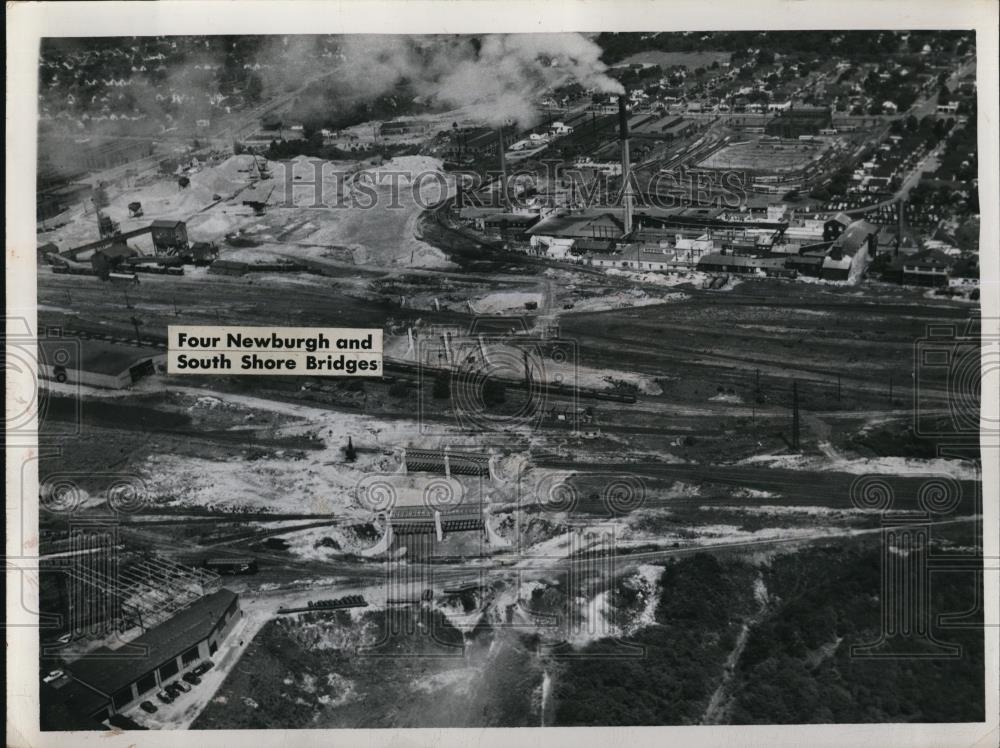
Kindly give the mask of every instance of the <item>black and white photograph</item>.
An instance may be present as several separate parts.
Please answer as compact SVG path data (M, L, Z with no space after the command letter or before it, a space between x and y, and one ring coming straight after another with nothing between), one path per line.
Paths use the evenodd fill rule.
M926 726L926 735L880 745L996 745L997 421L984 409L998 391L996 193L996 35L957 20L858 28L849 18L788 29L770 12L755 27L727 29L725 10L695 30L660 14L642 31L526 24L524 29L327 31L330 24L232 34L222 21L180 34L152 24L40 34L33 52L34 155L19 176L21 222L34 220L35 246L7 244L28 308L6 310L5 373L30 374L30 393L7 403L8 467L9 514L8 587L38 647L20 666L37 697L25 718L42 742L10 737L8 745L55 745L84 732L146 745L142 731L373 730L516 728L585 728L698 727L692 740L726 727L727 745L745 744L752 726ZM995 6L958 4L994 23ZM980 726L960 741L939 730ZM831 744L862 744L839 728Z

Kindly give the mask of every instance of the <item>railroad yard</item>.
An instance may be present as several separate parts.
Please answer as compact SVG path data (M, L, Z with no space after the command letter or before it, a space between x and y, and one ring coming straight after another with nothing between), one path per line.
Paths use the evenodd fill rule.
M978 287L907 283L867 271L880 258L898 258L908 229L807 205L809 219L749 208L734 217L717 204L656 211L627 193L610 208L577 207L560 180L540 181L531 208L459 205L458 169L508 164L486 145L472 155L463 127L481 111L452 103L415 120L363 120L324 136L340 149L337 158L256 153L212 143L175 173L155 166L99 183L102 194L39 224L37 280L41 449L38 456L43 605L72 612L42 638L71 647L42 659L62 689L83 684L97 648L143 640L204 604L213 623L162 664L126 677L109 668L100 709L150 728L521 726L588 723L577 707L600 678L565 655L642 644L662 669L693 667L675 651L708 664L644 712L614 712L614 724L719 723L740 713L743 647L801 600L810 584L785 565L798 558L834 596L847 581L821 568L852 569L866 581L849 591L862 623L810 629L800 659L821 670L876 630L879 570L888 558L883 530L890 519L922 528L936 552L960 558L979 542L982 502L979 447L940 450L939 437L962 436L978 418L978 309ZM794 170L804 189L889 130L880 113L864 131L819 141L741 133L734 119L702 119L672 142L659 137L676 119L669 111L627 112L623 92L611 115L598 120L598 96L564 112L562 146L573 156L624 162L617 173L747 169L777 179ZM166 373L168 327L184 325L378 329L385 344L381 372L370 377L180 375ZM64 572L127 611L113 633L72 627L81 604L59 576ZM200 594L187 608L157 592L161 577ZM669 54L676 65L719 64L726 54ZM107 553L129 573L123 583L89 557ZM492 124L484 139L513 149L514 134ZM948 350L961 368L934 365L928 351ZM98 545L80 548L90 524L107 530ZM369 135L384 154L347 153ZM484 179L472 197L493 198L495 184ZM642 152L629 162L629 138Z

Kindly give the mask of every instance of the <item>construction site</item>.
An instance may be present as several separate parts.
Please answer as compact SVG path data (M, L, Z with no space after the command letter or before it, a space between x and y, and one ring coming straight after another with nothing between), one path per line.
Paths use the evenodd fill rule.
M979 450L942 452L938 440L978 418L978 390L956 394L954 373L914 351L946 346L978 372L978 302L868 277L871 262L900 253L904 228L841 213L795 215L766 195L769 176L821 179L851 140L736 139L720 124L693 130L667 145L643 142L644 120L622 91L603 123L584 106L552 125L475 122L481 111L457 106L435 115L455 130L440 136L420 118L364 121L355 131L398 140L418 152L336 159L204 149L169 175L155 165L91 172L92 194L39 224L37 276L42 440L60 448L40 455L40 545L43 612L42 705L52 730L113 725L129 728L401 727L583 724L581 684L596 678L562 656L640 641L660 624L710 627L720 643L695 654L705 671L650 711L612 724L725 722L740 711L735 663L760 622L781 613L786 558L816 572L826 563L877 567L886 510L919 524L943 554L975 545L981 503ZM165 362L169 325L374 328L384 335L383 372L365 378L193 376L168 375ZM730 206L722 179L691 205L656 206L642 176L691 171L755 171L758 184ZM698 594L676 578L679 569L736 601L732 620L718 621L700 609L675 620L668 601ZM592 148L549 180L537 171L529 189L513 172L565 138ZM873 623L813 641L816 666L871 634ZM611 185L608 204L585 205L572 171ZM386 652L436 655L387 658L385 671L369 664ZM462 129L478 124L482 141Z

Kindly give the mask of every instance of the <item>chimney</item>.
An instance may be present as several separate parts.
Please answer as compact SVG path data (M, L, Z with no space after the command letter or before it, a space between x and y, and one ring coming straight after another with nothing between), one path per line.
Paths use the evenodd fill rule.
M506 211L510 211L507 189L507 175L505 155L505 144L504 139L503 126L501 125L497 130L500 173L500 182L501 198L503 207Z
M626 93L622 93L619 97L619 129L621 152L622 174L622 183L623 187L622 198L624 221L624 232L627 236L632 230L632 214L633 208L632 201L630 172L629 137L627 99Z

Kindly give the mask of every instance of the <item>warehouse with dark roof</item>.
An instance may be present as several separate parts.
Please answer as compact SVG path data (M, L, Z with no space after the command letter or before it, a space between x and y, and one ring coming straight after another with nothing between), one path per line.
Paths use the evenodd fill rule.
M86 713L81 716L101 720L151 696L165 685L213 654L241 617L238 594L226 589L221 589L197 600L166 621L115 650L105 647L96 650L69 664L66 668L72 681L77 704L85 704Z
M67 337L46 338L38 342L39 372L42 377L60 382L76 383L96 387L117 389L127 387L145 376L156 373L157 368L165 367L166 353L158 350L131 345L126 342L117 342L88 338Z

